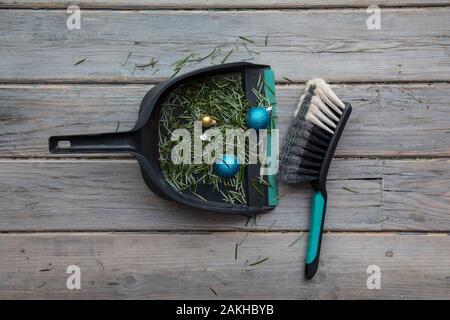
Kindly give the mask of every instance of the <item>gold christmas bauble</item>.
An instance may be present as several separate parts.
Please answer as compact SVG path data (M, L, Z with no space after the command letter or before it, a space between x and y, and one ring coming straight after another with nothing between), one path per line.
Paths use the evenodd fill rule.
M201 118L202 126L206 128L216 124L216 120L214 120L211 116L207 115L206 115Z

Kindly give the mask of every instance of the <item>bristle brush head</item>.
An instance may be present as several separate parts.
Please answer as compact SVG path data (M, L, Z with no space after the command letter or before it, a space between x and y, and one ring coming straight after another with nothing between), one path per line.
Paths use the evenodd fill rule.
M323 161L332 137L334 134L343 112L345 105L334 93L329 86L321 79L317 79L308 81L305 93L301 98L294 115L294 119L287 135L285 144L281 154L281 164L279 173L281 180L287 183L297 183L305 181L313 181L318 179Z
M318 131L317 127L312 123L303 118L293 122L293 124L290 128L287 137L281 156L280 176L282 180L287 183L298 183L304 181L312 181L318 179L321 164L328 145L329 138L330 137Z
M345 107L345 105L337 96L332 90L330 86L322 79L315 79L308 82L311 86L314 86L322 92L321 96L323 100L329 100L330 102L338 107L343 110Z

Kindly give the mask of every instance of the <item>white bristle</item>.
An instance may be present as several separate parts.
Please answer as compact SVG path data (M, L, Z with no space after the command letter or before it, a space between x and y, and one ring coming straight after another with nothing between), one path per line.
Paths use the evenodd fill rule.
M296 117L301 108L301 107L303 103L304 97L305 99L305 95L304 93L301 97L296 109L294 113L294 117Z
M308 87L315 86L317 85L317 81L321 79L311 79L313 80L309 80L306 84L306 89L305 89L306 91L310 88Z
M339 98L334 94L329 85L325 83L322 79L315 79L307 82L307 93L311 87L314 93L311 98L305 118L307 120L322 129L332 134L333 134L339 120L339 116L342 115L342 110L345 106ZM302 95L299 106L301 106L306 95ZM296 113L298 113L299 107Z
M335 116L335 115L330 109L330 108L325 105L317 96L313 96L311 100L311 102L319 107L319 109L333 120L337 122L339 121L339 118Z
M331 101L321 88L317 87L316 88L314 91L317 96L325 103L337 113L341 116L342 112L340 108Z
M316 125L326 131L332 134L334 134L334 131L333 131L319 120L313 113L309 112L306 113L305 119Z
M326 95L332 102L343 110L345 107L345 105L337 96L332 90L330 86L322 79L316 79L315 82L316 86L322 89L323 91Z
M319 108L318 106L313 103L311 103L309 109L308 108L308 113L312 113L322 122L326 124L332 128L336 128L336 127L335 123L330 120L328 116L323 113Z

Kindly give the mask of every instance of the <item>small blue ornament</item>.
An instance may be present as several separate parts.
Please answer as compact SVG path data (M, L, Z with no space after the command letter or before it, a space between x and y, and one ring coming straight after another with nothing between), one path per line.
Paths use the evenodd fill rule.
M236 174L239 170L240 166L238 159L235 155L224 154L215 160L213 164L213 169L216 174L223 178L231 178L236 175Z
M267 109L263 107L253 107L248 110L247 115L247 123L248 127L257 130L262 129L266 129L268 126L270 118L269 115L269 111L265 110Z

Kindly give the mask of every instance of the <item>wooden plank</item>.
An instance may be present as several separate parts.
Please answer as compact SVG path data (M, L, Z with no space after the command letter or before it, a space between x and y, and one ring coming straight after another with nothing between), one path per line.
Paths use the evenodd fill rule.
M132 128L137 118L138 106L145 93L152 86L144 85L0 85L0 157L49 157L47 141L49 136L56 135L124 131ZM336 92L343 100L351 102L354 108L335 155L342 157L385 156L392 157L450 156L450 110L447 105L450 94L450 84L423 85L418 83L398 85L357 85L333 86ZM277 86L278 112L277 126L283 140L304 86Z
M92 0L88 1L80 0L76 3L82 8L125 9L219 9L242 8L267 9L268 8L319 8L342 7L367 7L374 4L372 0L326 0L322 1L312 0L283 0L279 1L269 0L247 0L243 1L237 0L122 0L118 1L106 0ZM65 0L22 0L19 2L16 0L0 0L0 7L9 8L67 8L72 2ZM446 0L439 1L435 0L379 0L376 4L383 7L420 6L427 6L448 5L450 1Z
M161 199L147 189L142 180L137 164L130 160L105 161L101 160L77 161L14 161L2 160L0 164L0 231L87 230L226 230L237 229L266 230L270 227L274 230L307 230L309 221L309 199L312 191L308 184L296 187L281 185L281 195L280 204L275 211L257 216L256 225L251 220L247 227L245 217L192 211ZM437 231L448 232L450 228L449 210L450 206L449 189L449 159L434 160L383 160L383 168L378 160L333 160L328 186L329 192L329 206L326 226L327 230L372 230Z
M279 81L286 77L298 82L303 82L315 77L322 77L333 82L416 81L450 81L450 41L447 35L450 28L450 7L421 9L384 9L382 15L382 26L380 30L368 30L366 23L368 16L365 9L284 11L112 11L92 10L83 11L81 30L67 30L66 25L66 10L0 10L0 82L86 82L125 82L134 81L157 82L172 75L174 62L193 52L206 56L215 46L223 51L213 62L219 63L231 49L235 49L228 62L254 58L254 62L270 63L274 68ZM135 64L147 63L153 57L159 60L156 74L154 69L135 70ZM255 44L247 43L248 48L260 54L249 54L242 44L236 49L235 44L240 35L253 40ZM201 64L190 66L186 70L211 64L211 60L207 59ZM267 47L264 41L268 35ZM131 51L131 58L126 59Z
M188 209L162 199L151 192L145 185L136 162L129 160L103 161L9 161L5 160L0 163L0 231L69 230L229 230L239 229L266 230L270 227L274 230L305 230L309 228L310 199L313 189L307 184L295 187L280 186L280 205L272 212L260 215L255 221L247 222L247 217L196 211ZM330 230L381 230L381 195L380 164L379 160L335 160L332 165L328 184L329 202L326 228Z
M383 165L383 229L390 230L388 229L402 230L413 228L417 230L447 230L450 223L450 160L445 159L435 160L407 161L396 161L384 160Z
M450 299L449 269L450 257L447 253L450 245L450 237L446 235L423 236L384 234L325 234L323 252L319 272L313 280L307 282L303 277L303 270L306 235L292 247L288 247L300 234L260 233L251 233L238 249L238 256L235 260L235 246L245 235L240 233L185 234L120 234L0 234L0 281L1 287L0 298L5 299L269 299ZM81 270L81 290L67 290L66 285L66 270L69 265L78 265ZM369 275L366 271L369 265L378 265L381 270L381 289L368 290L366 284ZM266 257L270 258L246 272L241 272L248 258L248 264Z

